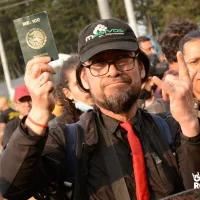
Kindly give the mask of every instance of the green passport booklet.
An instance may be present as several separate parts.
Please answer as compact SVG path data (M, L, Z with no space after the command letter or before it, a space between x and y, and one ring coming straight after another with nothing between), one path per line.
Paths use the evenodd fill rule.
M23 55L26 64L30 59L31 59L35 57L42 56L50 56L52 60L57 60L58 58L58 54L54 38L52 32L47 13L45 11L40 13L25 17L14 20L14 22L19 41Z

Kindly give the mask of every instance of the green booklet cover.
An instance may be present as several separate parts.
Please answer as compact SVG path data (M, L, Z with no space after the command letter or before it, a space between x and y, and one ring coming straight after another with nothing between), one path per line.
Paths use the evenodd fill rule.
M31 59L35 57L42 56L50 56L52 60L57 60L58 58L58 54L54 38L52 32L47 13L45 11L40 13L39 13L25 17L14 20L14 22L21 48L25 62L26 63Z

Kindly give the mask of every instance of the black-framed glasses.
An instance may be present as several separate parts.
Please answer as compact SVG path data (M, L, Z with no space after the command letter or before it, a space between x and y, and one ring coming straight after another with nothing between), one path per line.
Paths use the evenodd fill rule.
M120 57L111 61L92 61L92 63L88 65L83 64L84 67L89 68L91 75L95 76L96 77L102 76L108 73L111 64L114 64L117 70L122 72L125 71L129 71L133 69L135 65L135 61L137 58L139 54L139 51L135 56L131 56L127 55Z

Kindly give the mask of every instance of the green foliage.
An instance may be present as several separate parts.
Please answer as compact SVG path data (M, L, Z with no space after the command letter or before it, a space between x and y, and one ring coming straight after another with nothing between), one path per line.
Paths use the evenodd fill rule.
M126 12L124 2L124 0L110 0L110 5L111 13L113 18L121 19L122 20L127 21Z
M97 5L96 1L92 0L42 0L36 0L31 2L14 7L3 10L0 9L0 28L4 43L4 47L6 54L10 73L12 78L16 78L23 74L25 69L24 63L16 33L13 22L13 20L19 18L44 11L47 11L52 29L58 50L58 52L64 53L68 53L77 52L77 45L78 35L80 31L86 24L91 23L99 18L99 14ZM0 8L8 5L8 4L0 2ZM17 3L20 1L14 1L9 1L9 6L11 4ZM0 65L0 74L4 74L1 66ZM4 78L0 75L0 79Z
M132 2L134 2L135 8L138 14L137 17L138 21L139 20L143 19L143 21L148 28L150 25L154 25L159 34L163 29L166 26L170 24L173 20L178 19L183 19L187 18L191 20L193 20L198 23L200 22L200 12L199 14L200 6L200 1L196 0L144 0L136 0Z

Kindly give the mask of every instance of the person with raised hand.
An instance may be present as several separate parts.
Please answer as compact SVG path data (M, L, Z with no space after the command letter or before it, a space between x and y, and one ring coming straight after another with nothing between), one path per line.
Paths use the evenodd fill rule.
M39 57L29 61L27 64L25 76L25 83L27 86L31 96L32 100L32 108L25 123L32 131L33 129L35 133L39 135L43 135L44 133L44 127L46 127L50 118L55 105L55 102L53 96L51 92L53 91L53 81L52 83L50 74L55 74L55 70L49 65L47 64L51 61L51 57ZM41 124L41 126L36 125L38 124L33 123L33 121Z
M183 53L186 64L189 71L190 76L191 76L195 73L196 73L193 79L193 94L195 105L194 103L194 108L200 122L200 119L200 75L200 45L199 47L200 39L200 31L198 30L193 30L183 37L181 41L180 40L179 48Z
M199 133L199 125L197 117L194 108L193 93L193 89L192 82L194 78L194 77L197 72L194 72L190 75L186 64L183 57L183 54L179 51L177 54L177 58L179 66L179 76L167 75L164 81L161 81L158 77L154 77L154 83L158 85L161 89L163 89L162 93L164 101L165 100L170 100L170 110L173 116L177 122L181 125L181 129L184 135L188 137L193 137L198 135Z
M153 81L163 89L165 98L169 98L171 102L172 116L168 115L165 120L155 115L150 114L138 107L137 100L140 94L141 85L147 78L150 64L146 55L140 49L135 34L128 24L120 20L114 19L102 19L85 27L79 35L78 48L79 57L82 64L77 71L77 82L84 91L90 93L97 108L85 113L80 117L80 121L72 126L66 125L64 131L58 132L59 127L52 129L46 126L54 106L54 101L52 97L53 84L49 75L56 72L47 64L51 61L49 57L36 58L28 62L25 77L25 81L32 98L32 109L27 117L24 117L1 158L0 175L0 192L9 199L26 199L52 182L63 190L63 182L72 182L73 194L71 199L78 200L116 200L136 200L156 200L194 187L193 175L197 175L200 170L200 143L199 124L197 118L191 109L193 103L191 90L192 86L184 61L181 54L177 55L180 68L180 74L178 79L173 76L168 76L164 82L155 77ZM74 133L77 137L74 144L72 140ZM10 159L15 165L10 165ZM53 190L54 194L60 190Z

